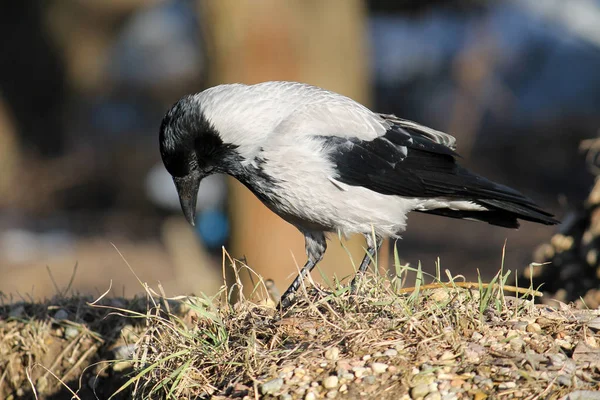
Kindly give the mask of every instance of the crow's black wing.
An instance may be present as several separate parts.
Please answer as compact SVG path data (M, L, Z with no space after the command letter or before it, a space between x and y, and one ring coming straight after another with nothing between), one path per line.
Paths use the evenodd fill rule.
M463 211L448 209L438 209L423 211L451 217L482 219L492 224L513 227L518 226L517 218L547 224L558 223L550 214L540 209L532 201L515 190L493 182L470 172L456 163L457 154L450 147L433 140L416 127L394 125L383 135L371 141L334 137L324 137L325 145L336 168L338 175L335 179L352 186L361 186L382 194L421 198L437 198L449 200L466 200L483 206L490 211Z

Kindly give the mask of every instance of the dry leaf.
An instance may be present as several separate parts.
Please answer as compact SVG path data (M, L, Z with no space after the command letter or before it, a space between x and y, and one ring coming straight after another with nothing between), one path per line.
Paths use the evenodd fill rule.
M581 340L577 345L574 351L572 356L573 360L577 361L581 361L594 362L600 360L600 349L592 347Z

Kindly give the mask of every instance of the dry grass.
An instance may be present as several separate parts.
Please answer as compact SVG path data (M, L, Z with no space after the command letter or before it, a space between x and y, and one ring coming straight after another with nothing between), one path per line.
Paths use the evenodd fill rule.
M441 394L454 393L457 398L483 398L500 395L517 398L558 397L579 388L588 389L597 387L600 380L600 336L589 324L598 328L598 312L574 310L564 305L558 310L533 304L533 290L521 297L507 296L505 284L510 274L501 270L491 284L473 283L474 289L467 289L446 271L449 279L443 283L440 274L431 278L436 289L428 289L421 267L414 269L396 263L395 276L368 275L359 296L351 296L346 286L336 281L332 288L302 288L298 301L285 313L278 311L259 277L252 299L241 298L233 305L223 300L241 293L237 290L223 291L214 298L184 298L184 314L156 312L148 317L148 328L140 340L135 362L137 374L121 388L133 389L135 398L258 398L264 395L285 398L356 398L367 395L373 398L419 398L436 391ZM408 290L404 287L407 273L416 272L416 284ZM325 378L335 375L339 379L337 388L324 388ZM248 266L235 262L236 273L252 273Z
M88 380L95 379L100 383L106 381L111 383L100 388L97 392L100 396L114 392L125 380L122 376L117 377L108 367L107 361L114 358L112 350L126 344L125 340L131 340L130 335L123 335L131 322L124 318L114 315L113 311L90 306L91 297L74 295L59 295L40 304L22 299L16 300L0 296L0 376L0 399L25 398L70 398L71 390L86 393L92 393ZM131 310L146 310L146 299L142 298L128 300L113 298L102 302L110 308L120 305Z
M191 398L236 399L273 398L289 399L344 398L376 398L380 399L427 398L557 398L572 391L598 388L600 380L600 311L576 310L559 302L556 308L534 304L534 290L530 288L515 296L508 296L510 272L501 269L490 284L465 282L438 267L435 276L427 276L421 269L399 264L398 257L391 277L380 271L365 277L358 296L350 296L346 283L335 280L328 289L310 284L300 290L297 302L286 313L277 310L268 295L269 287L241 262L229 260L238 276L237 284L213 297L184 297L169 299L144 285L148 297L131 301L101 297L97 302L61 295L45 304L8 305L0 309L0 396L19 398L35 391L39 398L121 398ZM257 283L250 298L242 297L240 273L250 273ZM114 350L129 345L134 350L132 355ZM52 352L48 346L57 341L61 344ZM57 319L60 309L68 317Z

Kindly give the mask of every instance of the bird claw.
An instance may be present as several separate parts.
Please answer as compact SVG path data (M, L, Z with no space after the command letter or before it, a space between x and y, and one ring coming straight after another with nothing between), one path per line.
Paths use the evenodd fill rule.
M278 310L283 312L287 311L294 301L294 294L290 294L288 295L284 294L281 298L277 306Z
M360 282L364 274L359 271L359 273L358 271L350 284L350 295L352 296L357 295L359 290Z

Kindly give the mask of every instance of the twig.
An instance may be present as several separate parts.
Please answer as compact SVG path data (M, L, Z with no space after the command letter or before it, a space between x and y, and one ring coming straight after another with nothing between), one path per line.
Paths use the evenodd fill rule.
M447 283L435 283L423 285L419 285L419 290L424 290L442 288L448 288L450 285L467 289L479 289L479 284L475 282L449 282ZM536 296L539 297L543 297L543 293L536 290L522 288L514 286L501 285L496 283L491 285L494 288L498 289L502 288L504 290L516 293ZM416 287L410 287L408 288L403 288L399 290L399 293L410 293L416 290ZM485 288L490 286L490 284L485 283L481 285Z
M44 367L47 371L42 375L45 379L60 363L68 352L83 338L84 334L84 332L80 332L76 338L76 339L67 345L55 359L53 363L48 368Z
M98 346L97 345L93 345L84 352L83 354L77 361L62 377L59 381L67 381L67 376L68 376L80 366L90 355L98 350Z

